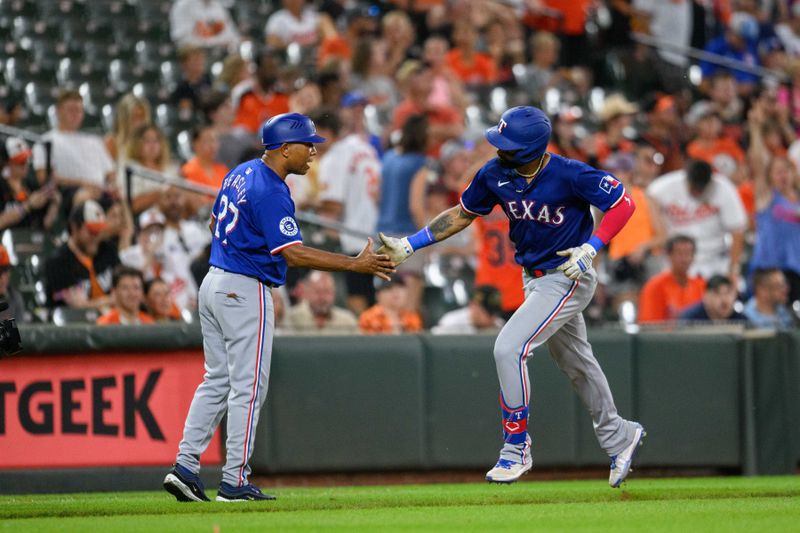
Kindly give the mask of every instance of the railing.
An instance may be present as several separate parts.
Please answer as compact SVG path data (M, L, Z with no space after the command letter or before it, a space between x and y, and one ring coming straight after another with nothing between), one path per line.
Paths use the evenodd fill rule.
M702 61L704 61L735 70L764 78L771 77L782 83L789 83L789 78L784 72L755 65L751 65L738 60L692 47L679 45L661 40L646 34L635 32L631 32L631 38L637 42L658 49L671 52Z

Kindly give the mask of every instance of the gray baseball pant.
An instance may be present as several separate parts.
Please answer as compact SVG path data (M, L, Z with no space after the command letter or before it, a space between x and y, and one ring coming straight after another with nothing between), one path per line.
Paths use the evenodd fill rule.
M211 267L199 290L199 312L204 345L205 365L204 379L196 391L186 419L183 438L179 446L177 462L194 472L199 472L200 466L199 458L206 448L223 415L227 411L226 461L222 473L222 481L233 486L246 486L250 468L248 462L252 453L259 414L267 395L274 329L274 310L270 288L257 280Z
M592 298L597 282L596 270L590 269L576 282L557 271L535 278L522 273L526 299L501 330L495 342L494 354L502 395L504 419L516 412L520 415L514 421L526 416L530 397L530 388L526 363L527 357L538 347L546 343L557 366L564 372L591 415L596 436L602 449L611 456L620 452L633 441L636 425L618 415L607 380L592 351L582 313ZM506 441L499 457L516 462L527 462L529 458L530 437L525 444L521 443L523 435L504 434ZM517 425L523 430L528 426L526 421Z

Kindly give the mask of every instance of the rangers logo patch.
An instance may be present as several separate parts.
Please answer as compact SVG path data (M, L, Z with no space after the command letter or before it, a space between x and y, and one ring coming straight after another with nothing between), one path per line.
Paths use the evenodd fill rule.
M298 231L298 227L296 221L291 217L287 216L280 221L279 226L281 233L287 236L291 237L297 235Z
M498 124L498 133L502 133L503 129L507 126L507 123L502 119L501 118Z
M620 182L610 175L605 175L602 179L599 184L599 188L608 194L609 194L616 188L620 185Z

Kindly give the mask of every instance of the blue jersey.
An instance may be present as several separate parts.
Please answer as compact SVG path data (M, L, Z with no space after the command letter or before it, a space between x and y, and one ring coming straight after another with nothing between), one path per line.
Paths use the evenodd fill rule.
M495 205L499 204L510 221L509 235L516 248L515 259L522 266L532 269L551 269L564 262L564 257L556 255L557 251L579 246L590 239L593 229L593 220L590 210L591 204L604 212L621 200L625 189L611 174L601 171L581 162L550 154L550 161L530 183L512 169L503 167L497 158L490 160L477 173L461 197L461 206L469 213L482 216L490 213Z
M222 186L214 205L214 232L209 263L226 271L255 278L265 283L280 285L285 283L287 264L279 252L292 245L302 243L302 238L295 217L295 206L288 187L283 180L259 158L241 164L230 171L223 181Z

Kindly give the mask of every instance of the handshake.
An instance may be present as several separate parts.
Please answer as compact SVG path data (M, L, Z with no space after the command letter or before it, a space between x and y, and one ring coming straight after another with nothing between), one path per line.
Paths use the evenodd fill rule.
M398 238L385 236L382 232L378 234L383 245L377 250L377 253L387 255L392 262L397 266L409 258L414 252L414 250L407 237Z

